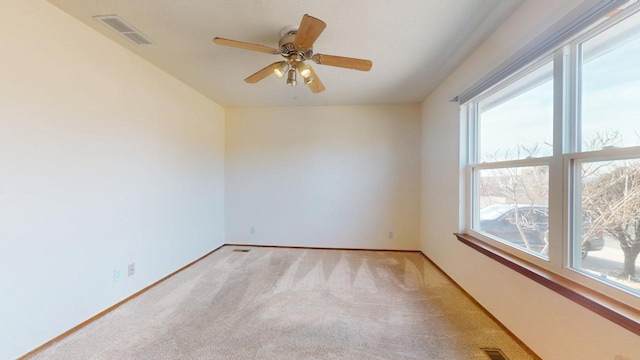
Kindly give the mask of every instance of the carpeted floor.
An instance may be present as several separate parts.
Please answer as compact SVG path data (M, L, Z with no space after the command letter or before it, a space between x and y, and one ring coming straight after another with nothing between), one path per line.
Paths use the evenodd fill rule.
M201 261L172 277L56 344L35 355L32 359L349 359L489 359L481 348L500 348L511 360L532 359L518 344L418 252L355 251L298 249L225 246ZM250 252L236 252L239 248Z

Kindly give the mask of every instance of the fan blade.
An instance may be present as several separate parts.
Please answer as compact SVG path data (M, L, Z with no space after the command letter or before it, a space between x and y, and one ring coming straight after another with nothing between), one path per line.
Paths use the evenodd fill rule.
M306 85L311 89L313 93L317 93L322 92L326 89L322 83L312 67L310 66L309 66L311 73L311 75L310 75L313 79L314 80Z
M327 24L323 22L323 21L311 16L305 14L302 19L295 38L294 41L294 45L309 49L311 48L313 44L325 28Z
M330 55L318 54L314 54L312 60L318 64L353 69L363 71L369 71L372 67L372 62L368 60L336 56Z
M274 48L269 47L264 45L248 43L244 42L238 41L217 37L213 38L213 42L219 45L232 47L239 48L247 50L256 51L272 54L280 54L280 51Z
M273 74L274 69L280 65L281 64L287 62L281 61L280 62L276 62L258 71L245 79L245 82L250 83L256 83L272 74Z

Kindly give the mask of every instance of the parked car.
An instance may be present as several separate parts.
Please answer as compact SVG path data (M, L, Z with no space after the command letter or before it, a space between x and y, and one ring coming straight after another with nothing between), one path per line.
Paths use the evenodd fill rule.
M520 205L516 206L512 204L495 204L483 208L480 213L479 231L486 233L539 253L547 252L548 220L548 207L543 205ZM602 230L591 231L591 221L583 216L582 234L590 234L582 239L582 259L587 256L589 251L601 250L605 244ZM530 246L526 246L525 239Z
M596 229L589 235L591 228L591 221L587 218L583 217L582 234L587 234L589 236L583 235L582 248L582 259L587 258L588 252L602 250L605 245L604 232L602 228Z

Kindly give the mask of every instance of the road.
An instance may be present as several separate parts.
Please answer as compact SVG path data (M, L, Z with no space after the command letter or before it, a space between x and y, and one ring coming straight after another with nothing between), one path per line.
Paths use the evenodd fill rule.
M620 247L619 242L612 238L605 237L605 245L602 250L589 252L587 257L583 261L582 265L583 269L592 271L596 273L596 275L604 275L610 280L621 283L622 285L630 287L640 292L640 283L636 282L630 282L615 278L614 275L622 272L622 270L624 259L624 254ZM636 277L640 276L640 255L636 261Z

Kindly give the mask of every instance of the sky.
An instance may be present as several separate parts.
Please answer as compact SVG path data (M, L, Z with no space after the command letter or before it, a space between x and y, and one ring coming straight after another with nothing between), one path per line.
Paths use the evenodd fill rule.
M640 146L640 14L631 17L612 29L585 42L583 46L584 63L582 77L582 133L583 143L587 142L599 133L618 131L621 140L615 146ZM508 160L527 157L522 154L518 157L514 151L519 146L539 145L539 151L535 156L550 156L552 151L551 146L547 145L552 143L553 109L553 86L550 74L548 80L521 94L486 111L481 113L480 127L481 161L491 160L487 154L500 153L498 160ZM549 73L553 63L548 63L533 73L515 83L517 86L545 73ZM621 44L612 40L625 38ZM593 150L587 149L583 144L583 150Z
M610 130L619 130L623 142L617 146L640 146L640 37L614 50L596 58L585 64L583 68L583 99L582 113L583 139L593 138L599 132ZM590 45L588 41L584 47L585 56L588 56Z

